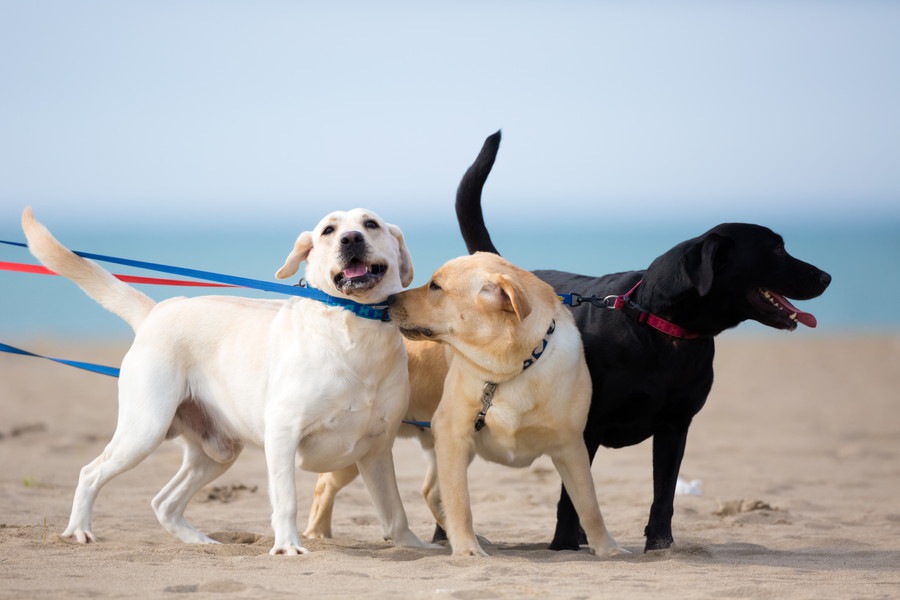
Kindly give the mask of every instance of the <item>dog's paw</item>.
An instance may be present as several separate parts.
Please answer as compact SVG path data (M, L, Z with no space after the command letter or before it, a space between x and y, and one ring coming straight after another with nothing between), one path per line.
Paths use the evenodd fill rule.
M293 556L309 554L309 550L298 544L286 543L288 544L276 545L268 553L273 556L278 555Z
M184 543L193 544L219 544L222 543L210 537L190 526L185 523L181 526L175 527L166 526L166 529Z
M590 540L590 552L601 558L608 558L620 555L629 554L631 552L618 545L613 536L606 532L601 533L603 534L593 536Z
M310 528L303 532L302 536L307 539L324 539L332 537L332 532L329 530L322 530L314 528Z
M458 548L454 547L452 552L452 556L457 557L465 557L469 556L480 557L487 557L489 556L480 546L476 545L467 545L467 546Z
M442 550L446 549L446 545L436 543L422 542L420 547L424 549L435 550Z
M615 556L631 554L630 551L618 545L614 539L610 538L601 546L596 548L591 548L592 553L601 558L610 558Z
M91 531L80 528L71 528L64 531L61 535L62 538L72 539L73 540L80 544L94 543L98 541L95 535Z
M385 537L385 541L393 541L396 545L406 547L430 549L442 549L444 546L432 543L424 542L410 530L406 530L405 532L391 537Z
M193 535L188 539L184 539L185 543L206 545L213 544L222 544L218 541L209 537L204 534L197 532L197 535Z
M385 541L393 541L396 545L405 547L427 549L443 549L446 547L439 544L426 542L417 537L416 535L409 531L409 535L405 535L400 540L394 540L389 537L384 537Z

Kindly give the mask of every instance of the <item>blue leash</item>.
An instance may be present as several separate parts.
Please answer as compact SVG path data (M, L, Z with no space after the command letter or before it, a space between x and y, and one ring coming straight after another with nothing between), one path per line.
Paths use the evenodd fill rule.
M342 307L361 317L386 322L390 321L389 313L385 305L370 305L332 296L315 288L303 286L293 286L193 269L82 252L72 251L77 255L84 258L206 280L266 291L313 299L329 305ZM44 356L5 344L0 343L0 352L47 359L52 361L88 371L113 377L119 377L120 370L109 366ZM431 427L429 422L404 420L403 423L425 428ZM0 240L0 244L27 248L27 244L12 241Z
M83 362L50 357L37 354L14 347L6 344L0 343L0 351L8 353L41 358L96 373L118 378L120 370L116 368L106 366Z
M40 358L52 361L91 372L108 376L118 378L120 373L120 369L113 367L83 362L45 356L34 353L2 343L0 343L0 352ZM422 428L430 428L430 422L409 420L403 420L402 423L411 425Z
M384 304L364 304L330 295L316 288L295 286L187 268L83 252L73 251L76 255L89 259L173 274L260 290L313 299L332 306L339 306L363 318L386 322L390 321L389 312ZM0 244L27 248L27 244L0 240Z

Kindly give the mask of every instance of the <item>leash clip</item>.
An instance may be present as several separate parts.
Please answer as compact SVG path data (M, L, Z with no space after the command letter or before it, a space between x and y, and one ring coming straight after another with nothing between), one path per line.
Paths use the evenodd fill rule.
M585 303L588 303L597 308L613 308L610 299L615 300L616 296L608 296L605 298L600 298L594 295L586 297L575 292L568 293L570 307L578 307Z
M603 303L602 307L610 309L616 309L616 303L620 296L616 295L608 295L602 299L602 303Z

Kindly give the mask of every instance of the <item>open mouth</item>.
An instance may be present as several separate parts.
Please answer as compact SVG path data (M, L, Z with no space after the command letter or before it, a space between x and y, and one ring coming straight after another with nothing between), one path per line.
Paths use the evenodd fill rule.
M351 294L366 291L372 288L380 282L387 271L387 265L383 264L374 264L368 265L357 258L352 258L342 271L339 272L334 276L333 281L336 289L346 294Z
M817 325L817 321L814 315L800 310L790 303L784 296L766 288L758 288L750 293L749 298L752 304L758 307L762 313L757 319L764 324L781 329L794 330L799 323L814 329Z

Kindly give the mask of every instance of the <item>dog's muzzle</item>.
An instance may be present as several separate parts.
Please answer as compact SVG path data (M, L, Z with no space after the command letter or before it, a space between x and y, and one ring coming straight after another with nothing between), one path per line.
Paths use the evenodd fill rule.
M408 328L400 327L400 330L403 336L413 341L430 340L435 336L432 330L425 328Z
M340 263L343 267L333 277L335 288L342 293L350 295L370 290L378 284L383 278L389 267L384 263L369 260L369 246L362 232L356 231L349 231L341 235L340 242Z
M398 301L398 295L391 295L387 300L391 320L397 323L403 336L411 340L426 340L433 339L435 334L431 329L414 325L406 322L408 318L408 313L402 303Z
M383 278L388 269L387 265L380 263L368 264L363 260L354 257L347 261L343 269L333 276L333 281L336 289L345 294L351 294L366 291L376 286Z

